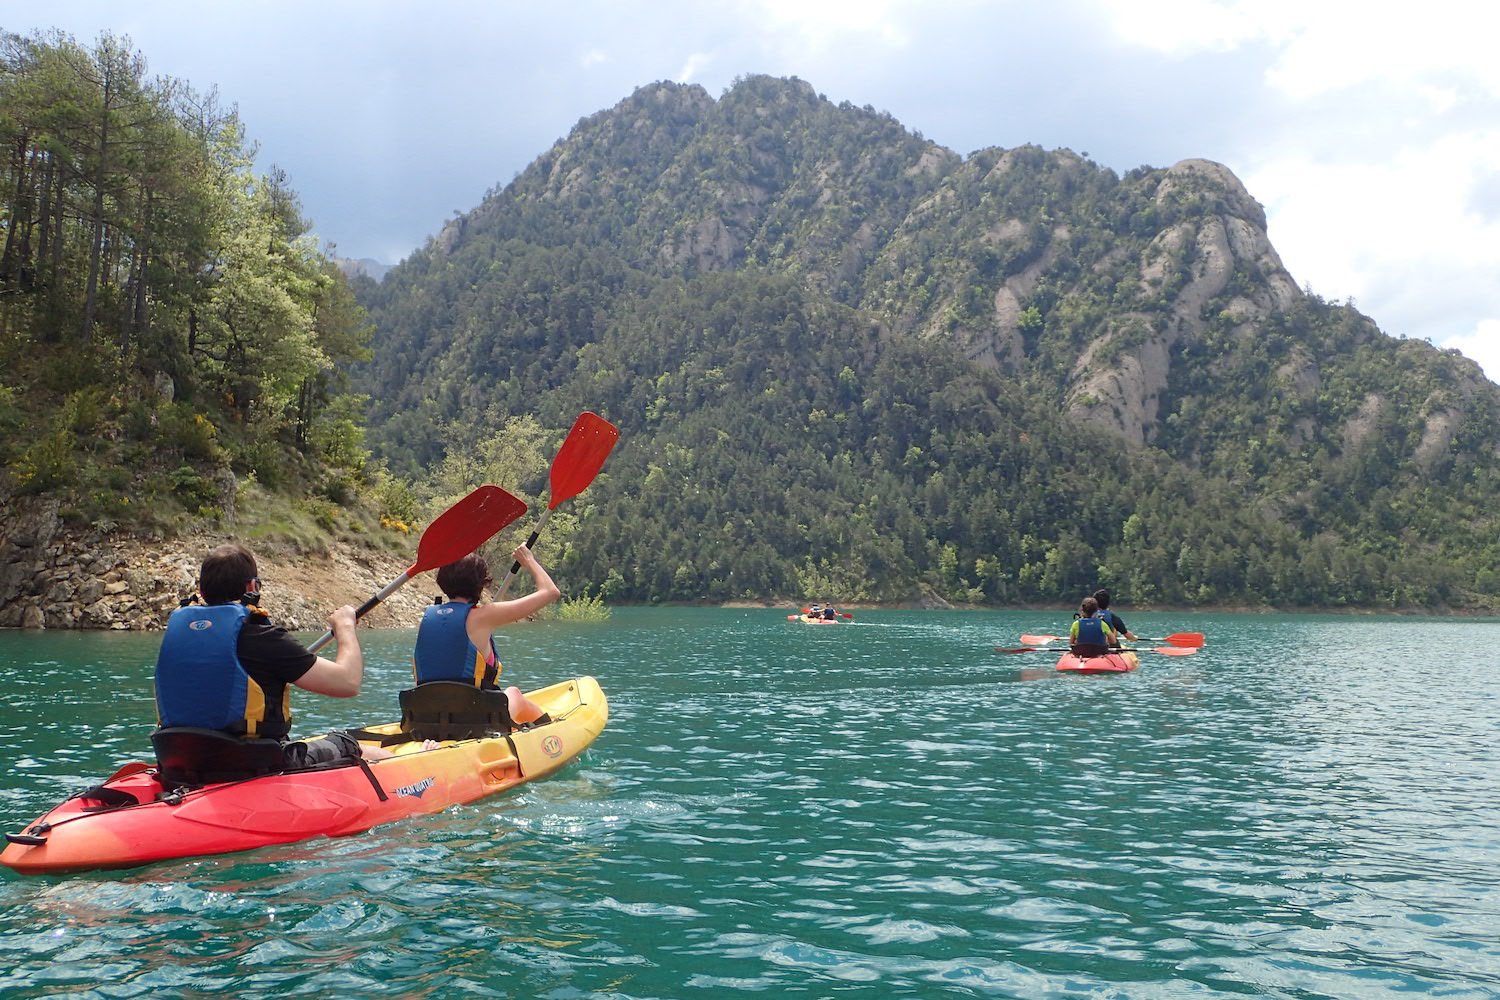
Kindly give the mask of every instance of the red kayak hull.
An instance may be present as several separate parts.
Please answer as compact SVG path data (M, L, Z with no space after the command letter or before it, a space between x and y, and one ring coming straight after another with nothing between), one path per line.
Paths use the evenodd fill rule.
M1057 671L1084 674L1119 673L1134 671L1138 666L1138 657L1134 652L1112 653L1100 656L1083 657L1068 651L1058 660L1056 667Z
M103 810L97 800L71 797L13 837L0 854L0 863L20 873L38 874L131 867L184 857L230 853L324 836L335 837L359 833L396 820L482 799L555 772L584 751L604 728L608 715L607 701L595 678L583 676L528 694L552 716L553 722L503 736L445 742L430 751L414 741L390 747L398 756L357 767L272 775L235 782L212 784L163 800L156 769L140 762L121 769L104 786L132 797L139 804ZM395 734L400 726L391 722L370 731Z

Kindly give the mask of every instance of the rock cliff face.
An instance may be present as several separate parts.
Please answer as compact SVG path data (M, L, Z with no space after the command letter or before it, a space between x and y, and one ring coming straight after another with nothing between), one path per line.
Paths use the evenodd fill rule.
M1256 322L1289 306L1299 291L1268 239L1264 211L1229 169L1211 161L1192 159L1177 163L1161 179L1155 200L1160 208L1191 199L1212 198L1220 202L1218 213L1188 218L1158 233L1141 259L1141 291L1148 296L1168 296L1172 301L1169 320L1159 329L1142 315L1126 313L1114 316L1105 335L1092 341L1079 359L1067 409L1076 416L1112 430L1137 448L1149 442L1159 419L1158 401L1167 384L1172 349L1182 340L1200 340L1209 325L1204 306L1224 293L1236 271L1253 275L1258 280L1244 283L1248 292L1233 298L1224 312L1232 318L1237 332L1251 333ZM1094 360L1121 339L1130 343L1108 364L1094 366ZM1173 291L1171 284L1182 272L1181 260L1187 262L1187 281Z
M210 547L235 538L208 536L158 542L68 527L59 520L56 501L14 502L0 517L0 628L150 630L163 628L182 597L194 591L199 563ZM366 552L308 556L271 549L259 550L247 543L256 554L264 590L262 605L274 621L294 630L324 630L328 613L344 603L358 605L408 568L392 557ZM373 627L413 627L435 591L435 583L424 573L377 607L362 622Z

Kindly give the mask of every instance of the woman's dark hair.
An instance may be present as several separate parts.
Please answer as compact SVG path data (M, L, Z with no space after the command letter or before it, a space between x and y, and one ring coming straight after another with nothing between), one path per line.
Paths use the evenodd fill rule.
M249 583L258 576L257 564L249 550L239 544L224 544L211 551L200 566L199 591L204 602L210 605L231 603L238 600L250 589Z
M1092 597L1086 597L1081 601L1080 612L1083 618L1091 617L1099 610L1099 606L1096 600Z
M473 603L477 602L484 587L492 582L486 560L476 552L442 567L437 571L436 580L439 587L449 599L460 599Z

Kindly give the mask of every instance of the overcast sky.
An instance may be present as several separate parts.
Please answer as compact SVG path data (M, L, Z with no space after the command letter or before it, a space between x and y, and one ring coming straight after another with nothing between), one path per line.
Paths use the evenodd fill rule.
M1200 156L1226 164L1268 210L1270 238L1296 282L1329 300L1352 300L1386 332L1460 349L1500 381L1500 7L1494 0L1424 0L1416 5L1344 0L763 0L516 3L271 0L231 4L0 0L0 28L19 33L58 27L88 45L104 30L129 37L155 74L177 77L238 107L262 166L284 168L318 234L342 255L394 264L544 152L581 118L615 105L640 86L664 79L701 84L716 98L741 74L797 75L829 99L888 111L908 128L961 154L992 146L1069 147L1118 172Z

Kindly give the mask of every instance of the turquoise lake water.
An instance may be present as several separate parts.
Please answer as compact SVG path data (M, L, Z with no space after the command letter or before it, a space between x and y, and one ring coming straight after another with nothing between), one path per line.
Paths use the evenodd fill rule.
M502 631L505 680L532 688L584 672L598 677L610 699L611 721L592 749L558 775L503 796L358 835L109 873L37 878L0 870L0 998L512 998L652 1000L748 995L882 1000L894 997L1074 998L1498 998L1500 987L1500 622L1457 618L1143 614L1120 609L1140 636L1201 630L1209 644L1193 657L1142 656L1141 670L1122 676L1058 676L1048 654L998 655L1023 633L1065 630L1071 615L1028 612L857 611L855 623L814 627L786 622L787 609L618 609L607 623L539 623ZM0 784L0 825L13 833L62 798L146 753L154 716L148 683L159 634L0 632L0 660L10 680L0 722L8 774ZM410 632L368 631L366 690L347 702L296 692L297 733L389 720L409 674Z

